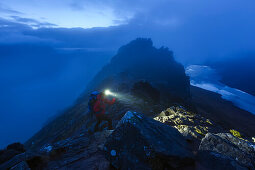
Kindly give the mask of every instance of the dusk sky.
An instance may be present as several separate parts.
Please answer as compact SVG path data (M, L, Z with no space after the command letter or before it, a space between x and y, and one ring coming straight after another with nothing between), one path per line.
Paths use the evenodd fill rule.
M0 141L0 148L9 143L19 140L23 142L42 127L48 118L70 106L85 88L88 82L103 65L107 63L116 52L119 47L138 37L151 38L156 47L165 46L172 50L176 59L186 66L192 64L202 64L241 57L247 55L254 57L255 51L255 0L249 0L145 0L0 0L0 7L0 111L0 137L5 136L4 141ZM23 122L19 121L22 117L27 117Z
M254 7L255 3L253 0L248 0L244 2L240 0L224 1L219 0L209 1L197 0L193 1L189 0L153 0L149 1L139 0L120 1L112 0L34 0L23 0L22 2L17 0L2 0L0 3L1 28L0 33L1 34L0 43L11 43L31 41L51 43L57 44L60 46L70 46L70 42L67 37L72 37L72 41L73 47L81 46L86 48L90 46L94 48L111 48L116 50L120 45L129 41L139 36L152 38L156 45L161 46L167 46L175 52L176 56L182 59L188 59L196 57L209 59L213 57L220 58L230 56L234 54L250 51L254 51L255 37L254 31L255 27L254 17L255 13ZM108 41L111 36L110 43L104 43ZM78 30L72 28L83 28ZM68 45L64 44L68 40ZM84 28L93 28L87 30ZM101 27L96 29L93 27Z

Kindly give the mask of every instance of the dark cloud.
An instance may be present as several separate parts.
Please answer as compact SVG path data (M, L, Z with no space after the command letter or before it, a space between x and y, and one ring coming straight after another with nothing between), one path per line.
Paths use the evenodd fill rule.
M15 15L20 14L24 14L20 12L9 8L0 3L0 13L13 14L17 14Z
M25 36L30 39L45 40L50 40L56 42L57 47L88 48L105 48L116 49L120 46L137 37L148 37L152 38L156 46L166 45L175 52L177 58L183 62L188 63L192 61L197 63L209 60L214 60L227 57L244 50L255 51L253 44L255 44L255 23L251 21L255 13L245 5L237 7L236 5L229 6L223 4L227 8L218 8L218 12L213 12L213 10L205 9L203 5L198 4L192 8L177 4L170 7L164 4L151 9L149 13L138 13L131 19L125 21L128 23L106 28L94 28L90 29L74 28L43 28L43 26L38 29L30 29L26 22L33 22L29 19L15 18L24 24L14 23L8 23L13 26L5 28L6 32L10 28L10 33L15 32L12 27L17 26L18 30L23 30L21 35ZM210 4L215 6L220 4ZM168 10L171 12L163 12ZM120 20L115 22L123 22ZM236 12L230 12L234 10Z
M15 21L11 21L6 19L0 18L0 44L15 44L20 43L38 43L43 44L50 45L58 43L57 40L50 38L50 37L45 39L35 36L30 35L26 35L26 32L32 32L37 30L35 29L33 29L30 24L22 23ZM25 21L30 21L30 19L25 19ZM43 23L39 23L41 27L43 24Z
M34 28L47 27L55 27L58 25L46 22L41 22L34 19L21 17L17 16L11 16L12 20L13 18L15 22L27 24L32 27Z
M141 0L135 1L118 1L110 0L82 1L74 0L70 6L79 10L85 10L89 7L106 8L112 8L119 17L114 23L120 25L115 27L86 29L78 28L71 29L63 28L44 28L42 23L39 29L26 31L25 35L43 39L53 39L61 43L61 46L71 47L100 48L117 48L123 44L137 37L151 37L158 46L163 45L167 46L175 52L177 58L186 63L192 61L197 63L202 61L219 59L220 58L230 56L234 53L246 50L254 51L255 36L254 32L255 28L255 24L253 20L255 13L252 7L255 5L255 1L247 0L245 4L239 0L227 1L222 1L218 0L206 2L202 0L193 1L189 0L176 1L178 0L145 1ZM22 21L26 24L33 21L19 17L17 20Z

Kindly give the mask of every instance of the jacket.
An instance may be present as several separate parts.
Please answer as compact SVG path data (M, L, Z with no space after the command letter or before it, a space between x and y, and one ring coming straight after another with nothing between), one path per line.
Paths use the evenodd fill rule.
M114 98L111 100L109 100L105 98L101 95L101 94L97 96L97 99L94 105L93 110L97 118L98 117L104 114L105 114L106 107L106 103L107 104L111 105L115 103L116 99Z

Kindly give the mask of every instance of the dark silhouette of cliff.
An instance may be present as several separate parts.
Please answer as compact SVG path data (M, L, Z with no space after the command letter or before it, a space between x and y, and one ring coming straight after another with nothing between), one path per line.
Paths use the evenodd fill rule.
M165 94L177 97L183 99L189 98L190 94L189 83L189 77L186 76L184 68L181 64L175 61L173 56L173 52L168 49L169 48L162 47L158 49L153 46L151 39L139 38L135 40L120 48L117 53L112 59L110 63L103 68L94 78L88 86L87 91L93 90L94 89L109 88L113 87L114 82L112 79L116 80L118 78L117 82L129 80L128 85L139 80L146 80L159 89ZM105 83L108 81L109 83Z

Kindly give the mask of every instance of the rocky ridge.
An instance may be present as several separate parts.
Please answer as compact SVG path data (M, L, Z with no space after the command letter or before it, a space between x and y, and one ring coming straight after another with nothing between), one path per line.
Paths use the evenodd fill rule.
M14 157L5 163L0 165L0 169L13 169L22 167L24 169L79 169L83 168L90 169L170 169L223 169L254 169L255 157L255 145L247 139L238 138L229 133L212 133L212 131L218 131L222 130L210 120L188 111L183 106L172 106L161 113L153 119L140 113L129 111L118 122L114 130L103 130L90 135L87 128L83 127L77 133L71 137L54 143L50 143L43 146L36 152L32 152L28 151ZM177 125L185 125L187 128L181 128Z

